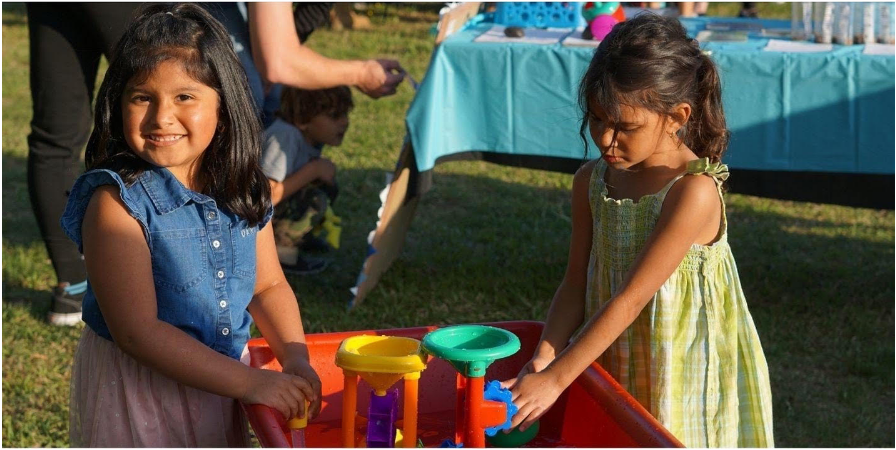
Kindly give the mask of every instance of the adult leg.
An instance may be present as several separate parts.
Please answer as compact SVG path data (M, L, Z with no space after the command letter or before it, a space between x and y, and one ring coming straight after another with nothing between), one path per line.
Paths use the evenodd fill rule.
M32 131L28 138L28 182L30 198L40 231L57 275L58 285L54 293L54 304L50 316L51 323L62 325L77 323L80 319L80 298L85 287L86 271L77 248L62 231L59 221L67 201L68 191L81 171L80 153L89 136L91 121L91 102L100 56L112 46L102 36L122 32L127 20L121 17L114 21L105 16L103 30L120 30L100 33L79 5L28 3L27 7L29 28L30 62L30 78L33 107ZM120 11L126 9L121 5L109 4L109 11Z
M72 17L73 9L59 4L27 3L29 28L31 93L33 105L33 115L28 143L28 181L31 203L59 282L80 282L87 277L77 248L62 232L59 221L67 200L68 190L82 170L80 163L80 152L89 135L91 122L90 107L94 81L101 53L81 24Z

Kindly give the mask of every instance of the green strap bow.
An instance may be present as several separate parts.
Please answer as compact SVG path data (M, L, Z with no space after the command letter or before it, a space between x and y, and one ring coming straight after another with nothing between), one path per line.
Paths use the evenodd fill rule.
M709 158L705 157L689 162L687 168L687 173L692 174L701 174L705 173L713 177L725 181L729 176L728 166L720 162L710 162Z

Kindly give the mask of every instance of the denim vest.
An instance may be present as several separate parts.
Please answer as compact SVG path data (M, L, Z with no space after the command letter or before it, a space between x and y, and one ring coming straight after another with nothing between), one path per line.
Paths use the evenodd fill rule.
M133 185L127 187L118 174L108 170L94 170L79 176L72 189L61 222L62 228L83 253L81 226L86 209L95 189L104 184L117 185L123 202L131 216L140 223L150 251L159 319L175 326L219 353L238 359L249 337L249 330L252 318L246 309L254 293L256 266L256 233L269 221L273 210L269 210L263 222L251 228L245 220L226 210L219 209L214 199L186 188L166 168L154 167L141 174ZM113 340L100 310L88 276L88 286L83 300L82 317L85 323L100 336Z

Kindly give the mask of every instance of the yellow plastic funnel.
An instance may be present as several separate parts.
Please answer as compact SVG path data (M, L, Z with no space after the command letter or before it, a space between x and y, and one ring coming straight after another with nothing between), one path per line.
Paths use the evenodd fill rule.
M375 336L364 335L347 338L342 342L336 354L336 365L342 368L356 373L372 387L377 395L385 395L386 390L406 374L414 372L419 372L425 369L425 357L421 348L420 341L411 338L390 336Z

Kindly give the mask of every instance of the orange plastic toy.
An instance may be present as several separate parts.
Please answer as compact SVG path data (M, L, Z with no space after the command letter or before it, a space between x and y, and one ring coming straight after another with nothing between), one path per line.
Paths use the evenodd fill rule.
M560 397L553 407L542 417L539 435L526 447L682 447L681 443L673 436L597 364L592 364ZM419 340L437 327L418 327L414 328L310 334L306 337L312 365L321 378L323 401L320 415L308 423L305 433L308 447L343 447L342 420L343 398L343 370L334 363L340 345L346 338L362 335L382 335L407 337ZM417 421L417 436L426 447L434 447L455 436L457 371L446 360L432 359L419 379L419 399ZM502 380L514 377L531 356L540 336L543 324L539 322L520 321L486 324L511 331L520 339L521 350L509 357L496 361L488 367L486 378ZM263 447L290 447L290 430L281 414L263 405L243 405L258 440ZM277 371L282 369L264 339L253 339L249 341L250 365ZM355 423L355 434L363 436L366 431L366 419L359 416ZM358 411L367 411L367 395L357 395ZM369 392L372 388L363 380L356 385L358 393Z

